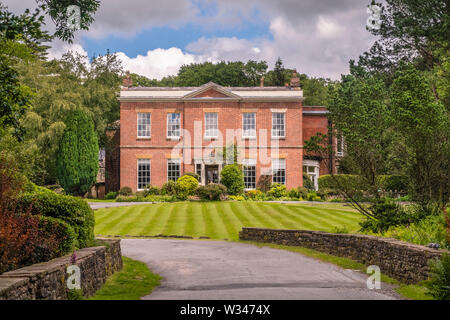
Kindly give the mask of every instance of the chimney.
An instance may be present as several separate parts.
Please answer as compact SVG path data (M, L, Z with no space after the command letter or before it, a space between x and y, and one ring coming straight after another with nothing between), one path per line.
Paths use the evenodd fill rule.
M133 83L132 84L132 79L130 73L130 71L127 71L125 76L123 80L123 87L129 88L127 87L132 87Z
M290 81L290 87L294 89L295 90L300 90L300 80L295 69L294 69L291 80Z
M260 87L263 88L264 86L264 79L265 81L264 75L262 78L261 76L260 83Z

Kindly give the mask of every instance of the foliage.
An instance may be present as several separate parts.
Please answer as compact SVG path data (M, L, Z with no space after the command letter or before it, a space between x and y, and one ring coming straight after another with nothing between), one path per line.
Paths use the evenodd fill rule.
M411 66L402 66L396 74L396 78L393 83L391 96L396 130L402 133L406 143L403 155L410 181L413 199L425 205L431 202L439 203L444 208L450 199L450 123L449 110L440 101L436 101L424 75Z
M406 193L408 190L408 177L403 175L381 175L377 177L378 181L378 184L382 190L392 192L402 193Z
M241 195L231 195L227 198L230 200L239 201L245 201L245 197Z
M151 293L154 288L160 284L161 277L157 274L153 274L148 268L146 264L123 256L123 269L110 277L102 287L101 289L97 291L95 295L89 298L91 300L138 300L142 297Z
M313 181L310 178L307 173L303 172L303 185L306 189L310 190L314 190L315 188Z
M279 56L275 64L275 66L273 72L273 77L274 85L283 87L285 85L286 79L284 71L285 71L283 63L281 58Z
M37 186L36 191L26 192L19 197L16 210L18 213L30 208L32 214L41 214L46 217L51 217L63 220L73 228L76 235L75 247L80 248L88 247L94 240L94 216L93 211L85 200L71 196L61 195L47 189Z
M124 196L128 196L132 194L133 192L131 188L127 186L125 186L121 188L118 192L119 195Z
M72 43L72 40L75 36L75 30L66 22L70 21L70 13L66 9L71 5L76 4L80 9L81 14L80 19L80 29L87 30L94 20L94 15L101 4L99 0L83 0L75 2L71 0L36 0L41 10L50 16L56 27L55 36L64 41Z
M263 192L268 192L270 189L272 185L272 175L261 175L258 180L257 185L257 189Z
M185 174L185 175L194 177L198 182L201 182L200 176L196 173L192 172L188 172L186 173Z
M199 184L197 179L189 175L184 175L178 179L176 183L177 195L178 197L183 199L187 199L188 196L194 195L196 188L197 190L198 184Z
M264 193L260 190L256 189L254 190L250 190L245 192L246 197L252 200L263 200L264 198Z
M289 198L296 199L302 198L301 195L301 194L298 188L294 188L290 190L289 190L287 194Z
M421 208L412 207L407 210L402 206L387 198L381 198L371 205L370 210L373 214L373 218L367 218L360 223L362 231L369 231L377 233L385 233L389 228L397 226L405 226L420 220L431 213L425 211Z
M58 179L66 193L74 195L84 195L92 186L95 183L99 167L98 160L99 149L98 144L98 140L94 130L93 122L87 114L80 109L76 109L69 114L57 157L57 167Z
M415 62L420 69L425 70L431 70L434 66L442 64L440 52L448 52L449 48L448 35L448 19L449 5L448 1L436 0L423 1L413 0L387 0L382 4L377 4L383 8L381 15L381 26L379 30L375 29L368 29L371 33L379 38L372 47L369 52L365 52L360 58L360 64L370 70L379 72L388 73L393 71L402 62L406 61Z
M203 186L198 187L196 191L197 196L204 200L208 200L213 201L221 200L221 196L222 197L227 194L227 189L224 185L220 184L218 184L210 183L209 185Z
M242 170L239 165L235 164L225 165L220 174L221 178L221 183L227 188L229 195L241 195L243 192L245 187L244 183L244 179Z
M271 188L268 192L269 195L275 198L278 198L285 197L287 194L286 186L278 183L273 183L275 184L272 184Z
M74 229L67 223L61 219L43 216L39 220L39 236L42 244L37 245L33 253L37 262L47 261L57 257L60 257L73 251L75 247L77 235L75 233ZM49 244L48 239L53 239L52 243Z
M145 190L145 196L152 195L160 195L161 193L161 189L156 186L148 186Z
M438 215L430 215L423 219L405 226L398 226L390 228L383 236L394 238L408 242L426 246L431 243L435 243L439 244L441 248L450 248L450 243L446 240L445 220L442 214Z
M111 200L116 198L118 194L118 192L109 192L105 195L105 199L107 200Z
M117 202L174 202L179 200L176 196L170 195L157 195L137 196L120 196L120 195L114 200Z
M176 182L171 180L170 180L163 184L161 191L161 194L164 195L171 195L175 196L177 193Z
M429 291L429 295L438 300L450 300L450 254L446 253L443 253L440 260L430 261L430 266L431 280L426 281L425 285Z

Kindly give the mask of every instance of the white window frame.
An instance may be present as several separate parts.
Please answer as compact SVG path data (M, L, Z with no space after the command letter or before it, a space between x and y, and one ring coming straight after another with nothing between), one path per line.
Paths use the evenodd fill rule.
M167 133L166 131L167 139L178 139L180 138L181 130L181 114L179 113L173 112L175 113L167 113L166 119L167 119L166 123L167 127ZM174 115L174 114L178 115L178 124L176 124L170 123L172 115ZM178 130L178 135L172 135L169 133L174 132L175 132L175 134ZM178 126L178 129L173 129L173 127L175 127Z
M179 177L181 177L181 160L179 159L167 159L167 173L166 171L167 177L167 181L171 180L176 182ZM169 163L173 163L178 164L178 178L174 180L173 179L169 179Z
M140 138L147 139L151 138L151 113L149 112L139 112L137 115L137 137ZM142 119L139 118L144 115L147 116L148 114L148 123L142 123ZM144 126L148 126L147 130L140 130L140 125ZM148 130L148 135L140 135L144 132L147 132Z
M243 113L242 114L242 134L243 138L252 139L252 138L256 138L256 113L254 112L245 112ZM246 115L247 116L253 116L249 119L247 119L248 120L253 120L253 124L248 121L246 122ZM252 126L252 128L248 129L246 129L246 124ZM250 132L252 134L247 134Z
M286 116L285 112L272 112L272 127L271 134L273 139L278 139L287 137L286 136ZM282 125L277 121L279 120L278 115L282 115L283 123L282 122L283 129L282 127L283 135L278 135L280 129L275 129L275 125L276 126Z
M244 159L243 164L243 172L244 178L245 190L255 190L256 188L257 183L256 178L256 159ZM247 187L246 182L246 167L254 167L254 169L252 169L255 173L254 177L255 181L254 182L254 187L250 188Z
M306 167L306 171L304 170L308 176L310 178L314 185L315 190L318 190L318 181L320 173L320 165L319 161L315 160L303 160L303 166L305 170L305 166ZM311 172L310 168L314 168Z
M151 159L137 159L137 191L144 190L146 186L151 185ZM140 188L140 180L139 182L140 177L139 175L140 163L142 163L143 162L147 162L144 164L148 164L149 167L148 168L149 176L148 174L149 179L149 183L148 183L142 188Z
M218 132L219 128L218 119L218 112L205 112L204 117L204 123L205 121L204 127L205 133L204 131L204 136L206 139L217 138L218 138ZM215 115L215 119L207 119L208 117L213 115ZM214 125L215 123L215 128L211 128L210 126Z
M279 183L285 185L287 184L287 174L286 163L286 159L282 158L276 158L272 159L272 183ZM284 170L284 182L275 181L275 171L279 171L277 170Z

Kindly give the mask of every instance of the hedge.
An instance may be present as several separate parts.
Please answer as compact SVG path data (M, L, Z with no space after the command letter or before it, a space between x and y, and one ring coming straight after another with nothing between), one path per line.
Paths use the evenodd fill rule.
M94 241L94 227L95 223L93 211L85 200L76 197L57 194L47 189L40 187L36 187L34 191L26 192L19 197L16 210L19 212L24 212L30 208L32 214L40 214L46 217L50 217L60 219L64 221L73 228L76 236L75 247L82 248L90 246Z
M47 261L57 257L60 257L73 251L75 247L77 237L73 228L66 222L60 219L45 216L41 216L39 223L39 236L43 241L44 246L40 245L35 252L38 262ZM45 240L49 240L51 242L49 245L45 245Z
M408 180L406 176L396 175L378 175L377 178L377 183L382 190L392 192L401 192L399 193L407 192L408 186ZM333 176L344 186L353 186L361 190L365 190L363 178L357 175L342 174L338 174ZM331 175L324 175L319 177L319 189L339 189L336 184L336 182Z

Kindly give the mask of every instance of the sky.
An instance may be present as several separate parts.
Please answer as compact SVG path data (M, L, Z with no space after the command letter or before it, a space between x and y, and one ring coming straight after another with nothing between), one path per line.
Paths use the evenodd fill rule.
M57 58L69 50L77 51L90 57L106 53L107 49L117 53L123 64L124 69L154 79L160 79L165 76L176 75L181 65L198 62L265 60L271 70L277 58L281 57L286 68L295 68L299 72L312 76L339 79L341 74L348 74L348 63L350 59L357 59L362 52L369 50L376 38L366 30L367 6L371 0L125 0L101 0L101 5L95 16L95 21L88 31L79 31L72 45L54 39L49 55L50 58ZM27 8L35 8L35 0L0 0L14 13L19 14ZM53 22L47 18L46 27L50 31L54 30Z

